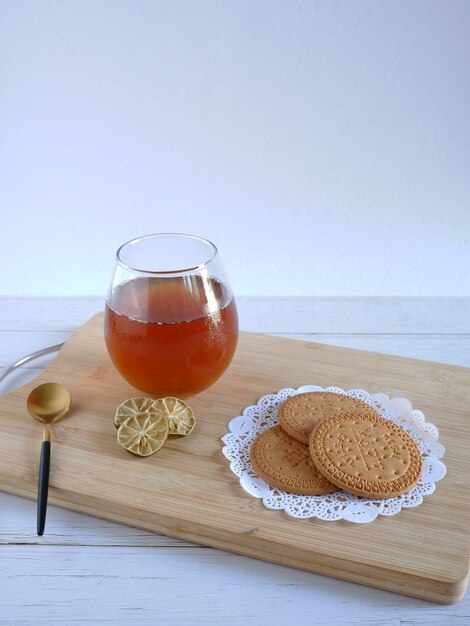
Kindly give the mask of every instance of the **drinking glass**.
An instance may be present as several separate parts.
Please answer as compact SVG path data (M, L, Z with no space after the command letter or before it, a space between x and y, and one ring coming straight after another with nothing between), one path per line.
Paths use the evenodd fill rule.
M238 319L235 301L215 245L206 239L188 234L158 233L132 239L117 249L115 270L106 301L104 331L107 348L112 362L123 377L136 388L156 397L170 396L185 397L198 393L212 385L228 367L234 354L238 337Z

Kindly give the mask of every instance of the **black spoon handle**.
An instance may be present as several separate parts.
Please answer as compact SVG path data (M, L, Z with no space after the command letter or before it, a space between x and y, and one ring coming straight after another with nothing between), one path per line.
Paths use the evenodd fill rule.
M40 461L38 485L37 514L37 535L42 536L44 532L47 507L49 481L50 461L50 441L44 440L42 443Z

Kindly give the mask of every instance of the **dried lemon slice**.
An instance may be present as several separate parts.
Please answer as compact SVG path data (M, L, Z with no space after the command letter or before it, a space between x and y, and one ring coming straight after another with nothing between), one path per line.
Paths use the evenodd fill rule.
M160 415L165 417L168 421L169 429L169 434L180 435L187 435L191 433L196 423L193 411L184 401L174 397L167 397L153 401L153 409Z
M146 413L142 413L127 418L118 428L117 439L120 445L130 452L143 457L152 455L160 449L166 441L169 429L167 420L164 416L155 414L153 410L150 410Z
M123 402L117 407L114 419L114 424L117 429L129 417L149 414L152 409L153 399L145 397L133 397Z

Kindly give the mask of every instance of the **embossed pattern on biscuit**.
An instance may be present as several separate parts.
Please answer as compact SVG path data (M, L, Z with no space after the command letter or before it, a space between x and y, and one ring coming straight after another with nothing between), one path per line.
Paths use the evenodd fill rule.
M379 416L356 414L344 416L335 416L320 423L311 435L309 445L311 455L318 470L329 480L346 491L367 497L386 498L397 496L407 492L419 481L422 471L422 456L414 440L399 426Z
M320 495L337 491L337 487L333 485L318 472L312 459L307 445L303 444L292 438L283 431L280 426L275 426L258 435L251 447L250 457L253 468L260 477L272 486L294 494L303 495Z
M310 435L313 429L317 424L325 419L333 416L351 412L378 415L374 408L362 400L334 392L323 392L308 392L294 395L287 399L280 407L278 416L281 427L292 437L308 445Z

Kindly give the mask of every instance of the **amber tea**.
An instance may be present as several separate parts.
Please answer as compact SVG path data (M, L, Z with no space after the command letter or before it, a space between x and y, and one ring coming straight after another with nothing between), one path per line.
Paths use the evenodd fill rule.
M238 318L234 300L228 287L220 280L201 274L164 277L140 277L125 281L114 288L106 305L105 316L105 337L108 350L113 363L126 380L138 389L155 396L173 395L183 397L195 394L205 389L215 382L229 365L236 347L238 335Z

